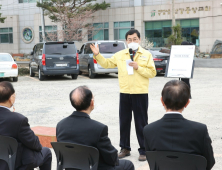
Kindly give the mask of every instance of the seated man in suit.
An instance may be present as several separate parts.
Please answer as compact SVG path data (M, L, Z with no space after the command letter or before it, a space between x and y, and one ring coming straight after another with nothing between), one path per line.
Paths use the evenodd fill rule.
M190 89L187 84L182 81L172 80L166 83L162 91L161 101L166 111L166 112L162 119L161 119L146 126L143 131L145 139L145 147L146 151L167 151L180 152L192 154L200 155L205 157L207 161L207 170L211 169L215 163L213 152L211 144L211 140L208 133L207 126L203 124L185 119L181 114L183 110L187 107L190 102L189 98L190 96Z
M17 154L16 158L15 169L18 170L32 170L36 167L38 167L42 170L51 170L51 165L52 157L50 149L42 147L40 143L38 138L30 128L27 118L21 114L15 112L11 112L10 109L13 105L15 101L15 91L11 83L4 81L0 83L0 136L8 136L13 138L17 140L18 144ZM0 159L0 170L8 170L8 166L6 162Z
M90 118L90 114L94 108L94 98L91 91L85 86L80 86L72 91L70 94L70 100L72 105L76 110L69 116L60 121L57 125L56 130L56 134L58 142L66 142L80 144L94 147L99 150L99 161L98 170L134 170L134 166L131 161L125 160L118 160L117 150L112 145L110 140L108 136L108 127L105 125Z

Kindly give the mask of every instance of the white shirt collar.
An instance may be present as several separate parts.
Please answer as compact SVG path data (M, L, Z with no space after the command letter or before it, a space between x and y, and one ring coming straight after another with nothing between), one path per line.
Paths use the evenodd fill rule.
M3 106L0 105L0 107L5 108L9 110L10 110L10 108Z
M176 112L170 111L172 112L167 112L164 114L182 114L180 112Z

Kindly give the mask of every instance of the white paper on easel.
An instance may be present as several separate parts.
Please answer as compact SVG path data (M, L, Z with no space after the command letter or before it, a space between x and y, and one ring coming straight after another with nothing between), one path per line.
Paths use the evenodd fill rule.
M127 62L126 63L128 75L133 75L134 74L134 70L132 66L129 66L129 63L133 62L131 61L133 60L129 59L125 61Z

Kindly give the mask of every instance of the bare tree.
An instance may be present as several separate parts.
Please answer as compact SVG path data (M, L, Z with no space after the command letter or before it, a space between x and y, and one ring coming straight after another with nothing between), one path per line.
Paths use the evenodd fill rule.
M47 38L53 41L57 40L64 41L76 41L83 40L87 35L88 37L88 30L95 33L95 32L91 30L94 30L93 26L93 22L95 18L93 14L97 11L100 10L104 10L110 6L111 5L105 2L101 3L90 3L95 1L97 0L52 0L50 1L41 3L37 2L37 6L42 8L45 10L45 14L54 22L55 22L59 25L59 29L57 31L57 35L54 33L46 32L47 34Z

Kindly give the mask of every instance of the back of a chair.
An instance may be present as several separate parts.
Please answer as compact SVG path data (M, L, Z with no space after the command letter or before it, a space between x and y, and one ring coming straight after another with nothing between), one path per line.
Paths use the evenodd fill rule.
M53 148L55 152L57 159L57 170L62 170L66 168L72 168L80 170L97 170L98 166L99 156L99 152L96 148L88 146L70 143L55 142L51 142Z
M0 136L0 159L5 161L6 162L7 162L9 169L10 170L15 170L16 153L17 153L18 144L16 140L17 139L11 138L13 137L4 136Z
M177 152L159 151L147 151L146 154L147 159L150 169L151 170L206 170L207 163L206 159L202 156L198 155L189 154Z

